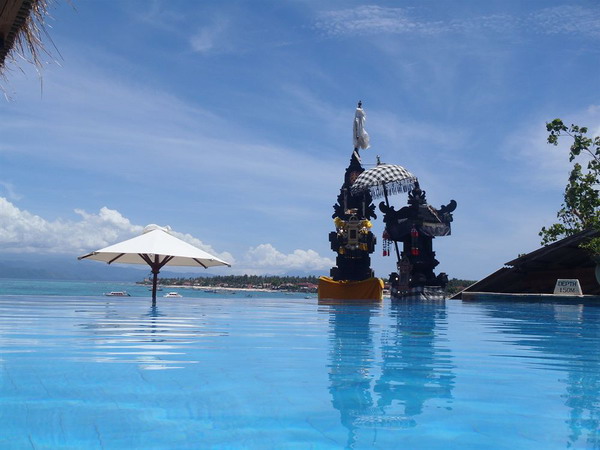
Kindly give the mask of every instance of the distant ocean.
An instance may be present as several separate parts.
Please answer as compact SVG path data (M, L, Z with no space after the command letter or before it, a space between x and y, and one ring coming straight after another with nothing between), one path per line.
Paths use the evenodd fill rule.
M101 281L97 282L87 281L36 280L10 279L0 279L0 295L50 296L78 297L85 296L98 297L112 291L125 291L133 297L151 297L150 286L139 285L133 282L123 282L119 281L113 282ZM167 293L174 291L179 293L184 297L190 297L197 298L218 296L223 297L244 297L248 296L265 297L276 297L291 296L302 297L306 294L275 292L251 291L228 289L215 292L206 292L205 289L200 289L164 287L157 293L157 297L161 297Z
M36 296L40 295L44 296L48 295L53 296L93 296L104 295L105 292L126 290L132 295L141 296L147 293L147 287L125 282L96 282L74 281L42 280L0 279L0 295L29 295Z

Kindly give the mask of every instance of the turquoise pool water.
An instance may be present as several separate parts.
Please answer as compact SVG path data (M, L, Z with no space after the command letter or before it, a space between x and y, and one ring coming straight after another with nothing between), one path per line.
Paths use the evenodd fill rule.
M78 295L5 295L0 295L0 449L84 449L308 448L507 449L600 448L600 307L591 305L534 303L414 303L371 305L324 305L301 296L259 295L251 297L208 294L178 299L160 299L153 310L147 297L114 298Z

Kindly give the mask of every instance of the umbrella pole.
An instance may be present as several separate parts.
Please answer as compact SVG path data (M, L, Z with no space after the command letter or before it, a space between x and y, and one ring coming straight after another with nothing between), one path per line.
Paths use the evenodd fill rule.
M400 254L397 241L394 240L393 242L394 242L395 251L397 258L397 262L399 265L400 261ZM387 191L385 184L383 184L383 188L384 196L387 208L389 209L390 206L389 203Z
M157 289L158 275L159 271L153 267L152 271L153 275L152 295L152 306L155 307L156 305L156 295Z

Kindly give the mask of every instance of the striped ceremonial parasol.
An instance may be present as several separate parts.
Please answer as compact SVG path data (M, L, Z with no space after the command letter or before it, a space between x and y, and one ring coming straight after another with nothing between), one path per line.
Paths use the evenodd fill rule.
M415 183L418 181L416 177L403 167L399 165L387 164L378 164L376 167L366 170L360 174L351 186L351 194L356 195L369 189L373 198L387 197L388 194L395 194L403 192L407 192L413 188Z

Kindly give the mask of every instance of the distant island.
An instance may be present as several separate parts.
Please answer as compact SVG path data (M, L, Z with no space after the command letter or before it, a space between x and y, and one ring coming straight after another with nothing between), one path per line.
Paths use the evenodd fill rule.
M175 278L160 278L160 284L165 286L182 287L218 288L233 289L253 289L298 292L316 293L318 284L318 276L285 276L265 275L261 276L257 275L228 275L226 276L192 277L183 278L179 277ZM449 282L446 291L448 295L453 295L475 282L475 281L452 278ZM151 280L147 278L136 284L151 285Z
M318 276L273 276L267 275L263 276L253 275L228 275L226 276L190 277L183 278L161 277L159 281L161 285L177 287L225 288L232 289L248 289L271 290L278 290L294 292L317 292ZM151 286L151 279L147 278L137 283Z

